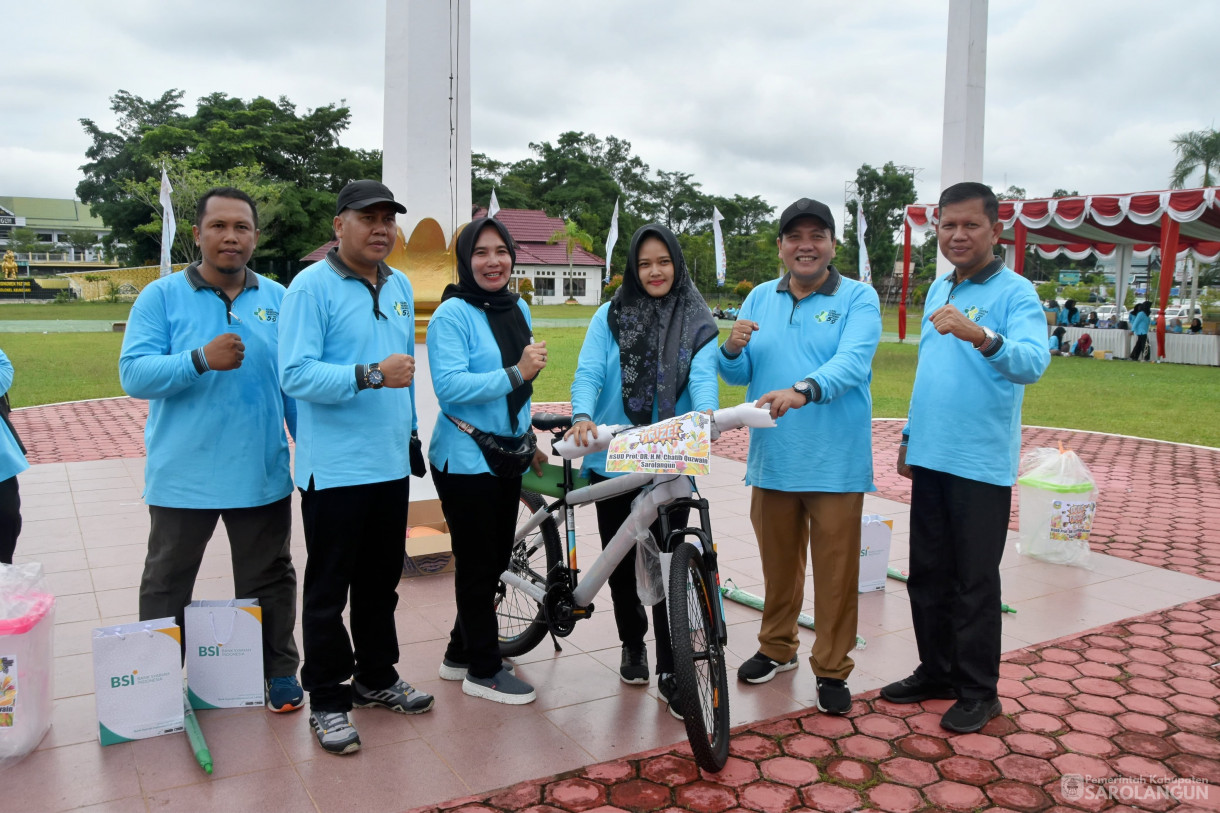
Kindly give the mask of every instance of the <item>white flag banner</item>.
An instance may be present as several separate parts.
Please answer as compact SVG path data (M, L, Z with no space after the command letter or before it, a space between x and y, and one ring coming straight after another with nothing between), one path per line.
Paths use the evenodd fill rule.
M725 218L714 206L712 220L714 244L714 252L717 286L723 286L726 278L727 264L726 254L720 222Z
M171 197L173 190L166 171L163 166L159 199L162 209L162 226L160 272L160 276L164 277L171 273L171 250L174 237L176 233L176 223Z
M618 237L618 205L619 201L616 199L611 222L607 236L605 258L605 275L604 284L609 284L611 277L610 269L611 265L611 257L613 249Z
M857 229L859 246L858 257L859 279L863 282L871 284L871 267L868 256L865 241L865 237L867 226L862 207L862 202L858 201L857 216Z
M501 208L498 202L494 188L491 193L490 201L488 209L488 218L494 218Z

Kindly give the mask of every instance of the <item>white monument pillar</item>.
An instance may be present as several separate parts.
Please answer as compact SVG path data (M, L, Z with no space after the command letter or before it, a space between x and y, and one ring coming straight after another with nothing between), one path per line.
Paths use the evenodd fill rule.
M988 0L949 0L941 167L940 178L941 189L963 181L983 181L983 162ZM948 273L953 268L939 252L937 258L937 275Z
M398 222L408 240L422 219L433 218L441 225L447 243L459 226L471 220L470 75L470 0L387 0L386 13L385 94L383 150L383 181L409 210Z

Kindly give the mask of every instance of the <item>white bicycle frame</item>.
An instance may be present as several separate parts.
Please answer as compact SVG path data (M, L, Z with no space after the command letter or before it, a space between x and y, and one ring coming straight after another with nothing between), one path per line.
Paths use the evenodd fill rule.
M654 486L634 502L630 513L610 542L585 573L572 593L576 606L587 607L619 564L657 517L660 506L693 494L692 477L670 473L631 473L568 492L563 502L568 511L578 505L596 502L649 485ZM768 410L746 403L713 412L713 425L717 430L725 431L745 426L760 428L776 426ZM634 427L598 425L596 438L586 447L565 439L555 444L553 449L565 459L576 459L607 448L615 434ZM543 586L524 579L507 569L501 575L502 582L524 592L540 604L545 600L545 590ZM516 539L520 540L534 532L550 515L550 510L543 506L516 530ZM565 521L570 550L575 528Z

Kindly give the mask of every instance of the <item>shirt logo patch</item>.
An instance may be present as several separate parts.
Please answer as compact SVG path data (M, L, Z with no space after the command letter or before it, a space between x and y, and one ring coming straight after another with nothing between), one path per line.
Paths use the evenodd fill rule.
M981 309L976 306L971 306L964 311L964 315L973 322L977 323L989 312L985 309Z
M393 304L393 308L396 314L402 317L410 317L410 303L403 301L395 301Z
M841 315L836 310L824 310L814 316L815 321L822 323L828 323L833 324L837 322Z
M261 307L254 309L254 314L260 321L264 322L275 323L278 319L278 311L271 309Z

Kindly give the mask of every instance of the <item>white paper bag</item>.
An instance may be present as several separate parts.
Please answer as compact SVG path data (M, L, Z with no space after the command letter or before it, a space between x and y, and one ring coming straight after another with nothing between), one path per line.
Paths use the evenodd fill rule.
M858 593L884 590L886 583L893 521L874 514L863 516L861 520L861 542Z
M180 639L180 630L172 617L94 629L92 641L96 704L101 745L106 745L184 731Z
M189 697L193 708L200 709L260 706L264 703L261 607L256 599L236 599L232 600L195 600L185 608L184 619L186 631L186 662Z

